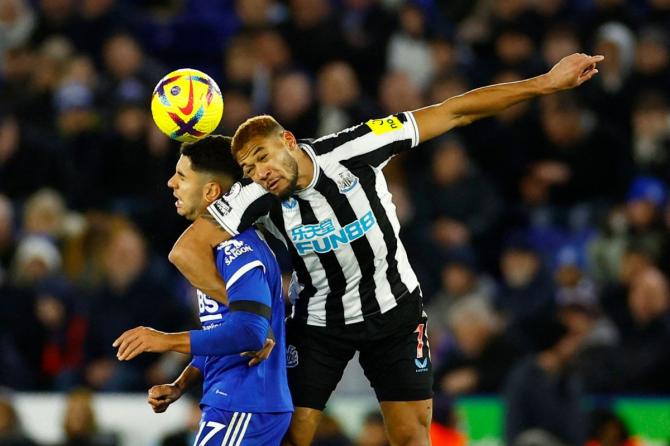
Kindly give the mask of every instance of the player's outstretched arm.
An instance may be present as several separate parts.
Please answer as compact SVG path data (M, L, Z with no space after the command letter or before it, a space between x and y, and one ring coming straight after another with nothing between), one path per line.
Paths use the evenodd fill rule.
M517 103L539 96L577 87L590 79L598 72L596 64L604 59L603 55L591 56L581 53L563 57L549 72L536 77L516 82L497 84L476 89L448 99L441 103L420 109L413 112L418 128L421 142L437 137L453 128L469 124L479 119L496 114Z
M148 392L148 396L147 400L155 413L161 413L166 411L170 404L177 400L194 384L202 381L202 372L192 363L185 368L177 379L173 383L158 385L151 387Z
M185 332L169 333L156 330L150 327L138 327L126 331L114 341L113 347L117 349L117 359L124 361L133 359L144 352L160 353L171 351L180 353L207 356L223 356L248 352L254 352L262 350L269 333L269 320L257 314L244 311L234 311L218 326L209 330L194 330Z
M208 213L197 219L182 234L176 242L168 256L170 261L193 286L209 296L228 306L228 299L225 284L216 267L212 249L223 241L230 239L231 235L226 232L212 220Z

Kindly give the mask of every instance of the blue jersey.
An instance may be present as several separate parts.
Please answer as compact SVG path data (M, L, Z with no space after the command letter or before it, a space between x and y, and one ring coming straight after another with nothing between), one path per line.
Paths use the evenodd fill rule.
M225 282L230 306L237 301L254 301L271 308L270 325L274 333L276 344L268 359L256 366L248 367L249 357L241 357L238 353L222 356L194 356L193 365L200 369L204 377L202 405L209 406L228 411L257 413L288 412L293 410L286 374L285 315L280 268L273 253L255 229L251 228L218 246L215 255L218 270ZM231 314L228 307L198 291L200 321L204 330L210 330L221 324Z

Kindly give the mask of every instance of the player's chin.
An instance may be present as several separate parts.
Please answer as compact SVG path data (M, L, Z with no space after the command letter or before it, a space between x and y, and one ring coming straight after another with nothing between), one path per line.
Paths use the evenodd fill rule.
M291 196L292 192L291 188L288 187L281 190L271 192L281 200L285 200L289 198Z

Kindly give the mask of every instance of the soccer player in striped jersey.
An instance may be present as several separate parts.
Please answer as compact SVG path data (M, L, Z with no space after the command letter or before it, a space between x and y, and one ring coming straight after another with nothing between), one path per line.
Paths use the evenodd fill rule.
M346 130L314 140L298 140L269 115L252 118L239 127L231 148L246 177L232 192L208 207L209 215L197 220L182 236L173 249L169 258L192 283L198 283L215 294L225 292L202 252L259 221L289 250L296 275L294 311L287 327L287 362L290 388L296 408L284 445L310 445L327 401L349 361L358 350L360 362L378 397L391 445L428 445L432 404L432 368L426 337L426 322L419 285L398 235L400 227L381 168L395 155L455 128L489 116L521 101L581 85L597 73L596 65L603 57L574 54L561 60L546 74L526 80L480 88L421 109L371 120Z
M227 298L220 302L198 290L199 315L203 330L178 333L163 333L147 327L137 327L122 334L114 343L119 360L129 360L144 352L175 351L193 355L193 359L174 383L155 386L150 389L148 400L155 412L162 412L190 386L204 378L201 406L203 413L194 446L279 445L288 427L293 409L286 374L284 303L279 266L272 252L255 228L250 227L213 249L217 269L226 286ZM175 173L167 183L175 194L177 212L188 219L195 219L239 178L239 168L230 154L230 139L222 136L209 136L196 142L183 144ZM242 353L261 350L271 327L277 347L258 365L251 367Z

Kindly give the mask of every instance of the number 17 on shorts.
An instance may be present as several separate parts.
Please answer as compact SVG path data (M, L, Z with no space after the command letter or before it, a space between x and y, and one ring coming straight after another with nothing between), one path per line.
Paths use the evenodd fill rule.
M282 439L288 428L291 417L291 412L279 413L264 413L232 412L206 406L203 409L202 419L193 446L260 446L265 445L269 446L280 445Z

